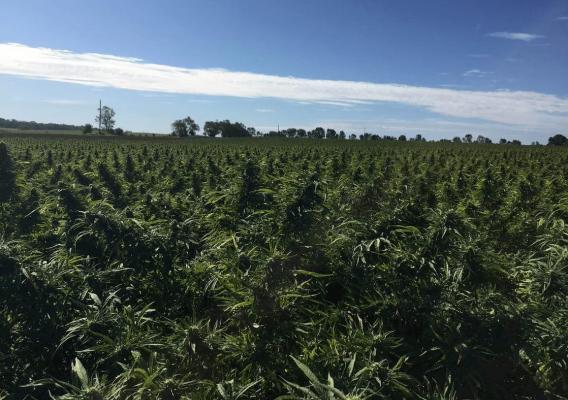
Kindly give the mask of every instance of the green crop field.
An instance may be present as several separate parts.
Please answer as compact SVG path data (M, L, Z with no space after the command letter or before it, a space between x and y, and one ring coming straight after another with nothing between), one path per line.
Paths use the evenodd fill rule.
M559 147L341 140L122 138L4 134L0 146L0 399L278 399L566 399L568 388L568 149Z

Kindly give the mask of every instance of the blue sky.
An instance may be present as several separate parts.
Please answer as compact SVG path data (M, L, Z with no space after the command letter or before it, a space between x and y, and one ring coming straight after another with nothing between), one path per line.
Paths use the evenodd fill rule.
M99 98L116 110L118 125L132 131L168 132L171 121L191 114L201 125L207 120L227 118L264 129L323 126L360 134L364 129L377 134L420 134L433 138L483 134L497 139L501 137L543 141L554 132L568 133L568 0L442 1L374 1L358 0L286 1L259 0L193 1L150 1L2 0L0 7L0 116L17 119L82 124L93 121Z

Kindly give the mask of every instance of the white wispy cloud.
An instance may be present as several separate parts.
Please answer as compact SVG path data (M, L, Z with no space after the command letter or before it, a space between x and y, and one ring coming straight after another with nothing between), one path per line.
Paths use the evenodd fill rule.
M457 84L439 84L438 86L440 87L454 89L463 89L468 87L467 85Z
M568 21L568 16L561 16L557 18L556 19L556 20L561 21Z
M525 33L519 32L494 32L486 35L491 37L511 40L515 40L527 42L531 42L535 40L545 38L545 36L536 34Z
M490 72L477 69L470 69L472 70L465 71L462 75L465 77L484 77L491 73Z
M260 109L256 109L255 111L261 113L271 113L275 111L272 109L258 108Z
M349 107L347 108L353 107L357 104L353 103L352 103L348 101L329 101L325 100L327 101L317 101L318 104L334 106L343 107Z
M520 126L527 125L542 128L560 128L568 125L568 98L527 91L477 91L352 81L343 81L308 79L214 69L190 69L143 62L139 59L89 53L77 53L55 49L30 47L22 44L6 43L0 45L0 74L4 74L100 87L108 87L149 92L171 93L252 98L272 98L311 103L322 103L363 104L371 102L394 102L422 108L438 114L455 117L483 120Z

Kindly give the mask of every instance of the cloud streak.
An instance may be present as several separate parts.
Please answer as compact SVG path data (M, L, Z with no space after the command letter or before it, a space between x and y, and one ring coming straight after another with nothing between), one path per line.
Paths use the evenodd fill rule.
M504 39L522 41L527 42L531 42L535 40L545 38L545 36L541 35L527 33L517 32L495 32L487 34L487 36Z
M477 69L470 69L472 70L465 71L462 75L465 77L480 77L478 78L486 77L491 72L484 71Z
M526 91L476 91L365 82L306 79L218 69L193 69L146 63L139 59L91 53L78 53L62 50L31 47L19 44L7 43L0 45L0 73L18 76L99 87L108 87L149 92L241 97L246 98L274 98L310 103L352 105L386 102L404 104L428 110L434 113L453 117L484 120L502 124L550 129L556 129L568 125L568 99L556 96Z

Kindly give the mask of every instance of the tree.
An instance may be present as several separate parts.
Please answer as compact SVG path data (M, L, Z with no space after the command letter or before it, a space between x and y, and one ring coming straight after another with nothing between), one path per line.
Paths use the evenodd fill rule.
M329 139L337 139L338 137L337 132L333 129L327 129L326 134L326 138Z
M505 138L501 138L499 141L499 144L507 144L507 140Z
M183 121L187 127L187 131L190 136L195 136L200 129L199 125L190 117L188 115Z
M187 126L183 120L177 120L172 123L172 131L173 129L172 135L174 136L183 137L187 137L188 133Z
M340 130L339 135L339 139L343 140L346 139L346 133L342 130Z
M451 140L455 143L462 143L462 139L459 137L457 136L455 137Z
M172 123L172 131L173 129L172 135L180 137L195 136L200 129L199 125L189 116L185 118L177 120Z
M100 115L96 115L95 122L100 123L107 133L111 133L114 127L115 122L114 118L116 114L112 108L105 106L103 106L100 112Z
M307 133L305 129L298 129L296 134L298 138L299 137L302 138L307 136Z
M220 134L221 134L219 123L218 121L208 121L204 124L203 131L205 135L211 137L215 137Z
M295 128L290 128L286 130L286 133L287 137L292 138L294 138L297 134L297 129Z
M245 125L239 122L235 122L233 123L228 120L221 121L207 121L204 126L204 132L207 136L212 137L219 135L225 138L230 137L250 137L251 134Z
M407 137L403 134L398 137L398 141L405 141L403 142L407 141Z
M476 143L485 144L490 144L492 143L491 139L486 137L482 135L478 135L477 140L476 138Z
M557 134L548 139L548 145L555 146L568 145L568 137L567 139L564 135L558 134Z
M349 135L349 139L352 140L356 140L357 138L356 134L353 134L353 133Z
M88 134L92 133L93 127L91 124L87 123L83 128L83 134Z
M309 132L308 133L308 137L317 139L321 139L325 138L325 132L324 128L320 127L316 127L316 128Z
M463 141L465 143L472 143L473 137L471 134L466 134Z
M123 136L125 133L123 129L119 127L119 128L114 129L113 133L118 136Z
M239 122L232 123L228 120L221 121L221 133L222 137L249 137L250 135L245 125Z
M257 132L255 128L253 127L248 127L247 130L250 136L256 136L257 134Z

